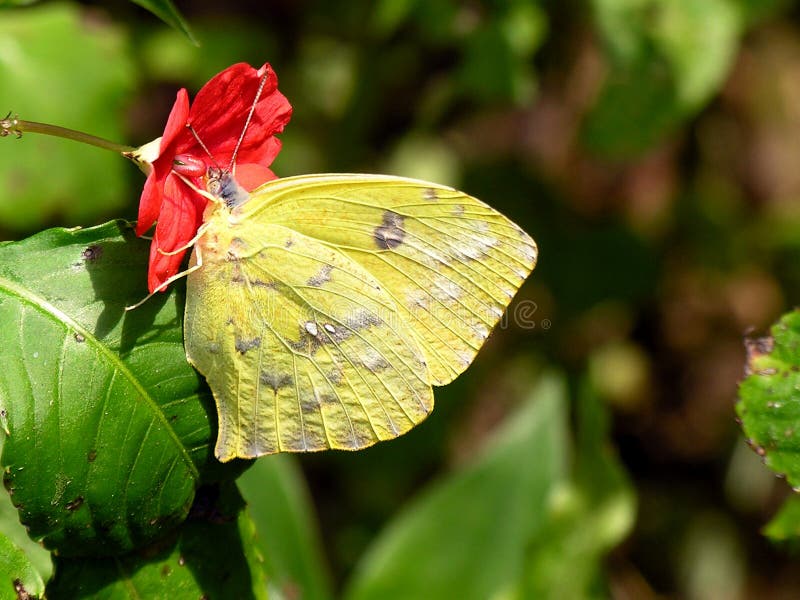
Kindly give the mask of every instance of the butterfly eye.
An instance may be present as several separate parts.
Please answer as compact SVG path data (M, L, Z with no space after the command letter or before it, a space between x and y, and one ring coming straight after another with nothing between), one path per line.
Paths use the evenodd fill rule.
M205 162L191 155L176 155L173 160L173 170L182 175L192 177L199 177L205 175L206 171L206 166Z

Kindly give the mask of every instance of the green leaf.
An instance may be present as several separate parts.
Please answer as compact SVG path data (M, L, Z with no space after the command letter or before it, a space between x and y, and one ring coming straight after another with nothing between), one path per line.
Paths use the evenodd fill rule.
M285 590L287 598L296 595L306 600L324 600L332 597L327 570L324 565L315 517L305 484L295 458L287 454L260 458L238 481L242 494L246 500L257 531L273 587Z
M739 389L739 401L736 406L743 430L749 443L764 460L766 465L774 471L785 476L792 487L800 488L800 374L800 310L785 314L771 329L771 337L747 341L748 358L746 371L750 374L741 382Z
M547 526L540 531L530 545L526 571L517 594L518 598L607 598L608 594L602 571L604 556L631 531L635 518L636 504L633 488L608 439L608 415L597 395L586 389L578 402L576 455L571 482L560 489L551 504Z
M4 490L0 490L0 535L7 537L10 541L22 550L42 580L46 581L52 575L52 563L50 553L30 538L26 530L19 521L18 512L14 506L8 493Z
M349 599L432 598L484 599L494 597L520 578L523 571L524 550L530 540L545 523L549 498L555 487L566 475L566 402L564 385L550 376L531 392L529 399L517 414L511 416L479 460L430 489L414 502L384 532L366 554L345 597Z
M201 488L194 508L191 516L173 539L125 556L101 559L71 559L57 558L55 576L47 587L48 598L85 598L115 600L132 599L165 600L189 598L226 598L267 600L267 582L261 559L253 544L254 528L234 485L229 482L221 488Z
M159 294L131 313L123 308L144 297L149 242L136 238L129 224L117 222L85 230L51 229L21 242L0 244L0 347L0 415L5 417L8 436L3 447L2 462L6 469L5 482L31 536L65 555L117 553L137 547L170 530L185 518L206 462L215 462L211 453L215 417L211 399L198 375L186 362L182 342L181 314L183 302L176 292Z
M151 12L167 24L184 34L193 45L199 45L187 23L184 19L171 0L131 0L136 4Z
M610 71L597 103L587 120L584 131L587 142L593 150L614 157L634 156L656 143L682 120L697 112L721 86L733 62L739 39L747 24L743 11L731 0L593 0L596 23L608 50Z
M45 122L80 130L116 141L122 137L122 109L130 100L135 78L135 70L122 31L105 21L93 21L89 28L81 10L73 4L49 3L35 8L2 12L0 34L5 50L0 53L0 110L11 110L25 120ZM115 153L65 140L37 134L26 134L20 139L0 138L0 190L5 191L0 207L0 229L21 232L35 231L55 220L62 226L96 221L118 213L131 194L125 185L125 175L133 172L130 164Z
M764 528L763 533L774 542L787 542L797 546L800 541L800 497L793 495L786 499L786 500L778 512Z
M0 534L0 600L18 600L22 595L23 591L40 597L44 591L44 583L41 577L23 551L4 535Z

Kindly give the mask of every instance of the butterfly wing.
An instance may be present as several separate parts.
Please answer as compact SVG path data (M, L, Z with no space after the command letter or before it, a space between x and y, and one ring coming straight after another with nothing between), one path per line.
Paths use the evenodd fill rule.
M401 317L393 299L367 270L338 249L263 218L228 219L225 209L211 218L204 236L195 248L192 261L202 260L202 266L188 277L184 335L187 357L206 378L214 394L220 420L216 454L222 462L235 457L249 458L281 451L312 451L330 448L357 449L402 434L427 416L433 405L432 392L426 376L425 355Z
M535 243L524 231L498 212L480 201L452 188L422 181L390 176L332 174L293 177L276 180L259 187L241 208L247 219L280 224L320 241L356 262L374 277L395 303L402 322L407 323L426 357L430 384L441 385L450 382L469 365L519 287L535 266L538 251Z

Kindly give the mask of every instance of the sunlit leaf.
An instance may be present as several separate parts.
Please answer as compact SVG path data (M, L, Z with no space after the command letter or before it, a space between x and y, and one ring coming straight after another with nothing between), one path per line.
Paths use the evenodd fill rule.
M183 305L176 293L160 294L132 313L123 309L143 296L149 243L135 237L129 225L119 222L84 230L51 229L21 242L0 244L0 346L0 407L8 433L1 460L6 469L5 482L31 536L65 555L100 554L129 550L167 532L185 518L206 461L212 461L209 444L215 438L213 409L201 379L185 361L180 313Z

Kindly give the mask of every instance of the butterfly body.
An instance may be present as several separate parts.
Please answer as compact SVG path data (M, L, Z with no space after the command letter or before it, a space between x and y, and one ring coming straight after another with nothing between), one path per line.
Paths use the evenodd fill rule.
M268 182L244 197L236 190L226 199L224 173L218 192L223 201L211 204L205 215L204 233L195 246L191 264L200 266L189 275L185 324L186 357L206 376L216 400L220 422L216 453L220 460L289 451L362 448L401 435L425 418L433 408L432 386L449 382L468 366L514 294L536 263L536 244L520 228L483 203L448 187L400 177L338 174L291 177Z

